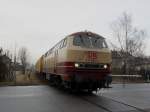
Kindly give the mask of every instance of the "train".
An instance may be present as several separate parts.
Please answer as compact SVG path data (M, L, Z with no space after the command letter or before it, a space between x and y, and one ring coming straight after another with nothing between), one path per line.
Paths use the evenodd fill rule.
M67 36L59 42L53 47L40 57L37 61L35 65L36 73L47 80L49 80L50 85L56 85L56 86L68 88L74 90L88 90L89 92L96 91L99 89L104 88L110 85L112 80L111 77L111 62L112 64L111 52L106 42L106 39L100 35L97 34L92 32L86 31L82 31L84 32L76 32Z

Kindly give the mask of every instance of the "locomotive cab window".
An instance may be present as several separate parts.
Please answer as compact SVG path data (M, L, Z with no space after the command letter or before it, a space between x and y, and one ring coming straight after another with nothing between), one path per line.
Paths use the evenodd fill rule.
M73 45L78 46L89 48L107 48L108 47L106 42L104 38L100 37L96 37L86 36L75 36L73 40Z
M74 36L73 45L78 46L84 47L88 48L91 47L91 43L89 39L85 37L81 36L76 36L75 38Z
M94 48L107 48L108 47L106 42L104 38L92 38L91 40L92 42L92 46L93 44Z
M81 46L82 42L81 41L81 37L77 36L79 37L74 37L73 44L73 45L77 46Z

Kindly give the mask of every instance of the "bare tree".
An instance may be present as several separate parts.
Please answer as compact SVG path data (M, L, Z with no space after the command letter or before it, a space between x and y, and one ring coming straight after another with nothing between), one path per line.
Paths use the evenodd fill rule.
M17 45L16 42L14 46L13 57L11 56L14 63L13 64L13 76L16 82L16 77L17 65L18 61L17 63Z
M28 64L28 52L26 47L23 47L19 49L19 53L18 56L22 65L23 73L24 74L25 74L26 68Z
M115 50L119 51L119 53L123 60L124 64L124 73L127 74L127 69L129 65L129 60L131 56L141 56L143 55L144 47L144 43L143 45L144 38L146 35L145 36L145 32L144 30L140 30L135 27L133 27L132 23L132 19L131 15L130 15L125 12L124 12L120 18L119 18L111 24L111 28L113 32L114 36L116 39L118 44L117 45L117 46L113 44L112 44L115 49Z
M5 53L1 47L0 52L0 80L13 80L12 74L12 70L11 67L12 69L11 62L12 60L8 57L10 53L9 50L6 50Z
M2 56L3 52L3 50L4 49L0 48L0 56Z

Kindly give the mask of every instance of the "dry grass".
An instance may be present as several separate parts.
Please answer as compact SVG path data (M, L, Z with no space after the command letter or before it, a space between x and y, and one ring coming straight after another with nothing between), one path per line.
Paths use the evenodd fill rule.
M29 73L31 74L26 73L28 74L16 74L16 84L19 85L36 85L45 84L45 81L41 81L37 76L35 73Z
M38 76L34 73L32 73L28 74L30 73L23 74L20 72L16 72L16 80L9 82L10 81L5 82L7 81L3 82L0 82L0 86L21 86L36 85L40 85L47 84L47 81L43 81L37 77Z

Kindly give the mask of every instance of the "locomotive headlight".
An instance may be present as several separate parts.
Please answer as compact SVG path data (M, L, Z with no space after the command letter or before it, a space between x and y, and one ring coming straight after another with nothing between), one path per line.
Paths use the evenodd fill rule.
M104 69L107 69L108 66L106 65L104 65Z
M75 63L75 67L78 68L79 66L79 64L77 63Z

